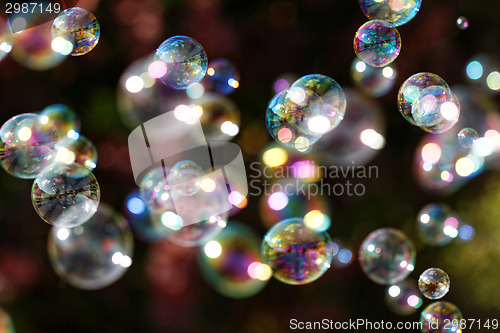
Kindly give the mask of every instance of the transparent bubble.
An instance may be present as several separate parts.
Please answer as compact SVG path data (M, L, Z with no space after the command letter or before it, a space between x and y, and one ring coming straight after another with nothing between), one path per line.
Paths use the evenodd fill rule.
M460 30L466 30L469 26L469 22L467 18L463 16L460 16L457 20L456 22L457 26Z
M458 140L461 146L465 148L472 148L472 145L473 147L475 141L479 138L477 131L471 128L464 128L458 132Z
M58 163L54 163L42 171L35 180L33 184L31 196L33 205L37 213L43 220L49 224L61 227L71 228L82 224L88 221L95 213L98 208L100 197L100 189L96 179L90 170L76 163L70 164Z
M261 248L263 261L272 268L274 277L284 283L295 285L300 285L310 283L316 280L324 274L330 267L333 255L333 245L330 237L327 232L319 232L306 226L303 219L299 218L292 218L280 222L270 229L264 237Z
M399 315L405 316L414 313L422 306L423 302L419 296L419 292L416 281L412 279L407 279L398 283L388 286L385 293L385 300L386 304L390 310Z
M0 61L8 55L12 49L13 41L13 37L12 33L8 19L7 19L2 16L1 18L0 16Z
M165 239L157 231L151 220L149 211L145 201L143 200L139 190L135 189L126 196L124 203L124 207L125 215L130 224L131 229L136 236L142 240L148 242L156 242Z
M367 64L374 67L384 67L392 63L398 56L401 50L401 38L398 30L385 21L377 20L373 20L367 22L360 27L356 33L354 40L354 50L359 59L360 59Z
M186 89L191 85L200 82L204 77L207 71L208 62L206 53L201 44L192 38L185 36L175 36L166 40L156 49L155 62L158 61L158 67L163 67L162 74L157 76L163 83L172 88L177 89Z
M436 86L430 86L420 91L420 94L418 99L414 101L412 108L412 114L415 125L428 132L433 133L442 133L449 130L452 127L458 122L460 115L460 104L448 87L434 85Z
M217 291L223 295L233 298L244 298L253 296L263 289L267 283L267 280L271 278L272 272L269 266L262 264L260 253L260 240L252 229L240 223L231 221L225 229L215 238L200 248L198 259L202 274L205 280Z
M157 167L152 169L145 175L141 181L140 188L141 197L145 202L151 214L158 214L163 212L166 207L171 209L171 199L170 186L167 180L167 175L170 171L169 167L164 169L161 167Z
M285 115L290 126L295 128L300 132L311 136L321 135L330 131L339 125L344 116L346 107L346 101L344 93L342 89L335 80L327 76L318 74L311 74L300 78L292 84L285 94L283 102Z
M71 229L54 226L49 234L48 249L49 255L53 268L60 277L76 288L92 290L107 287L119 279L132 264L133 238L127 221L110 207L102 203L93 217L86 223Z
M377 67L373 67L356 58L353 62L351 68L351 77L354 83L365 93L373 97L380 97L388 93L394 85L397 74L394 66Z
M398 105L400 112L407 121L416 126L416 123L413 117L412 111L414 103L419 99L422 90L431 86L441 86L448 90L449 90L449 86L442 78L435 74L429 73L417 73L408 78L401 86L398 95Z
M415 17L419 10L422 2L422 0L359 0L360 6L366 16L371 20L375 19L387 21L394 26L399 26L407 23Z
M82 135L76 135L76 138L66 138L59 141L55 144L56 158L56 162L59 162L67 164L77 163L87 168L92 171L96 167L97 157L97 150L93 143L87 138Z
M208 65L207 74L202 82L205 87L209 90L225 95L229 94L239 87L240 74L238 72L235 66L228 60L221 58L210 61Z
M390 228L383 228L374 231L365 238L359 250L359 259L361 267L367 277L379 284L385 285L394 284L404 279L414 270L415 264L416 252L413 244L404 233L398 230Z
M100 36L100 26L95 16L86 10L78 7L72 7L61 12L54 21L52 27L52 35L54 39L52 43L52 48L58 52L65 55L78 56L84 55L91 51L98 43Z
M5 333L15 333L15 331L13 323L9 315L4 309L0 308L0 332Z
M450 207L442 204L429 204L422 208L417 217L417 224L420 236L426 244L433 246L444 246L453 240L458 234L458 220L453 216L453 212Z
M44 121L43 117L35 114L27 113L12 117L8 121L4 123L0 129L0 163L5 170L12 175L19 178L35 178L40 173L42 169L54 162L55 158L54 145L60 138L56 129L43 123Z
M421 312L420 321L423 326L421 331L424 333L431 333L435 332L446 333L452 333L463 332L460 328L460 322L463 318L461 311L452 303L443 301L439 301L430 304Z
M228 141L230 140L239 133L240 117L240 111L233 101L226 97L218 94L210 93L206 93L200 98L194 101L195 105L193 107L195 111L201 113L199 119L207 140L222 141Z
M181 195L190 196L195 194L199 192L201 185L201 179L203 175L203 169L196 163L192 161L180 161L173 166L167 178L169 184L171 189L181 194Z
M75 112L66 106L61 104L55 104L47 107L39 114L43 117L45 117L43 120L45 126L54 126L59 133L61 138L73 138L78 137L80 132L80 128L81 124L79 119Z
M445 296L448 292L450 288L450 281L449 277L446 272L441 269L437 268L429 268L422 273L419 278L418 285L421 292L426 298L431 299L439 299Z

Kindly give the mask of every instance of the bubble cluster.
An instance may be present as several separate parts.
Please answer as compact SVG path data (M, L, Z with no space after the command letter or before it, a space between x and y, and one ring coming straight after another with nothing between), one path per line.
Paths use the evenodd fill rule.
M229 60L221 58L212 60L208 63L207 74L202 82L206 89L212 91L225 95L229 94L239 87L239 82L240 76L235 66Z
M306 284L315 281L325 273L331 265L333 254L333 244L329 235L325 232L319 232L306 226L303 219L297 218L292 218L280 222L270 229L263 239L262 246L262 256L264 263L268 265L272 268L274 277L282 282L289 284L296 285Z
M12 50L13 40L12 32L10 26L9 22L6 18L2 17L0 17L0 61L6 57L10 52Z
M365 15L371 20L375 19L387 21L393 26L399 26L407 23L415 17L419 10L422 2L422 0L359 0L360 6Z
M399 315L405 316L414 313L422 306L423 302L419 295L419 291L417 287L417 283L412 279L407 279L387 287L385 295L385 300L386 304L390 310Z
M52 34L53 38L52 45L53 50L64 55L79 56L84 55L91 51L98 43L100 36L100 27L96 18L93 14L82 8L77 7L74 7L63 10L55 19L52 26Z
M423 325L422 330L423 333L431 333L435 332L446 333L450 333L461 332L460 321L464 318L458 307L449 302L439 301L430 304L421 312L420 321Z
M189 196L193 195L199 192L201 184L201 178L203 175L203 169L199 165L192 161L180 161L173 166L167 178L170 189L182 195Z
M351 66L351 77L354 83L365 93L373 97L380 97L388 93L394 85L397 74L394 66L374 67L368 65L363 61L357 58L356 57Z
M379 20L374 20L364 23L358 30L354 38L354 50L356 54L362 61L371 66L376 67L384 67L392 63L398 56L401 50L401 38L399 32L387 22Z
M186 89L191 85L199 82L204 78L207 71L208 62L206 53L201 44L192 38L185 36L174 36L166 40L157 48L155 58L155 66L158 67L157 76L163 83L172 88L177 89Z
M71 228L82 224L88 221L94 214L97 210L100 198L100 189L96 179L92 173L86 168L76 163L71 164L55 163L46 168L38 175L33 184L31 196L33 205L38 215L47 223L60 227Z
M416 252L413 244L404 233L398 230L390 228L382 228L374 231L365 238L359 250L359 259L361 267L366 276L376 283L384 285L393 284L403 280L414 270Z
M448 292L450 288L450 281L449 277L446 272L441 269L437 268L429 268L420 275L418 283L419 288L422 294L426 297L430 299L439 299L445 296Z
M69 138L73 139L77 138L80 132L81 123L78 117L75 112L65 105L61 104L56 104L46 107L39 115L43 117L43 125L48 127L49 126L55 127L59 134L60 138Z
M422 208L417 217L417 226L421 237L426 244L433 246L444 246L453 240L458 234L458 222L457 218L453 216L453 212L450 207L442 204L429 204Z
M479 136L476 130L475 130L471 128L464 128L458 132L458 140L461 146L465 148L472 148L472 147L478 138Z

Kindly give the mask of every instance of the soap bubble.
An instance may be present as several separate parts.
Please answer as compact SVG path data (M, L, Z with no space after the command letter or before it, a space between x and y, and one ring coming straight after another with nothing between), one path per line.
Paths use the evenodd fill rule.
M240 117L240 112L238 108L228 97L213 93L206 93L200 98L193 101L195 105L190 107L195 108L194 112L200 112L201 114L199 118L204 133L207 140L222 141L228 141L230 140L239 133Z
M185 36L174 36L166 40L160 45L156 51L155 60L159 66L164 68L162 75L157 76L161 81L168 86L175 89L186 89L191 85L200 82L204 77L206 73L208 65L207 55L201 44L192 38Z
M422 0L359 0L360 6L366 16L371 20L375 19L387 21L394 26L399 26L407 23L415 17L419 10L422 2Z
M56 129L43 123L44 119L40 116L35 114L28 113L15 116L4 123L0 129L0 163L5 170L12 175L19 178L36 178L42 169L54 162L55 158L54 147L55 142L59 140L59 136Z
M448 292L450 288L450 281L449 277L446 272L441 269L437 268L429 268L422 273L419 278L418 285L421 292L426 298L434 300L435 299L439 299L445 296Z
M59 133L61 138L75 138L79 136L80 130L80 121L78 117L73 110L64 105L60 104L56 104L46 107L41 113L40 111L40 116L45 117L43 120L45 126L54 126Z
M173 166L167 178L171 189L172 190L176 191L182 195L189 196L193 195L199 192L201 184L201 179L203 175L203 169L199 165L192 161L180 161Z
M134 234L139 238L147 242L156 242L163 239L162 235L159 235L150 218L150 213L146 204L142 198L138 189L135 189L126 196L124 204L125 215L130 224L130 226Z
M56 273L63 279L76 288L92 290L107 287L119 279L128 269L132 263L133 237L127 221L110 207L102 203L93 217L86 223L71 229L54 226L49 234L48 247L49 257Z
M13 323L9 315L4 309L0 308L0 332L5 333L15 333L15 331Z
M206 88L212 91L222 94L227 95L231 93L239 87L240 76L235 66L231 62L227 60L222 58L211 60L208 65L207 74L202 82Z
M157 167L150 170L142 179L140 185L140 192L142 198L146 204L151 214L157 214L163 212L166 207L171 208L171 200L170 186L167 180L167 175L171 170L168 168Z
M425 88L433 86L441 86L451 93L448 85L442 78L435 74L429 73L417 73L408 78L401 86L398 95L398 105L400 112L407 121L414 125L416 125L412 112L414 103L420 98L421 93Z
M56 162L59 162L67 164L71 164L75 162L87 168L92 171L96 167L97 157L97 150L93 143L87 138L82 135L77 135L77 139L71 138L66 138L59 141L55 144L56 158Z
M457 123L460 115L460 105L457 99L449 89L448 87L435 85L422 89L418 98L414 102L412 108L412 115L415 125L428 132L433 133L442 133L448 130Z
M211 241L200 247L198 259L202 274L206 281L217 291L223 295L233 298L243 298L250 297L256 294L264 288L272 273L271 269L266 265L261 263L260 250L260 240L254 232L248 227L240 223L231 221L223 231Z
M466 30L469 26L469 22L467 18L463 16L460 16L457 20L456 22L457 26L460 30Z
M76 163L70 164L58 163L54 163L43 170L34 181L31 194L32 202L36 212L43 220L49 224L61 227L71 228L82 224L88 221L95 213L98 207L100 198L100 189L96 179L92 173L86 168Z
M458 140L461 146L465 148L472 148L473 144L477 140L479 136L476 130L475 130L471 128L464 128L458 132Z
M409 240L405 234L398 230L390 228L382 228L374 231L365 238L359 250L359 259L361 267L365 274L373 281L379 284L385 285L394 284L406 278L414 269L416 253L413 243Z
M293 285L300 285L310 283L316 280L324 274L330 267L333 256L333 244L330 237L327 232L319 232L306 226L303 219L299 218L292 218L280 222L270 229L264 237L261 248L263 261L272 268L274 277L282 282Z
M399 32L387 22L379 20L373 20L367 22L360 27L356 33L354 40L354 50L356 54L362 61L371 66L376 67L385 67L394 61L398 56L401 50L401 38Z
M458 220L453 216L453 212L448 206L441 204L429 204L422 208L417 217L417 224L420 236L426 244L433 246L444 246L453 240L458 234L457 230L458 228Z
M407 279L387 287L385 295L385 301L390 310L399 315L403 315L404 316L409 315L415 312L422 306L423 302L419 296L419 292L416 281L412 279Z
M397 74L393 65L382 67L372 67L361 60L357 58L353 61L351 68L351 77L354 83L365 93L373 97L380 97L388 93L394 85Z
M0 61L8 55L12 49L13 39L13 37L12 33L8 19L4 18L5 17L0 17Z
M58 14L52 25L52 35L54 39L52 43L52 48L60 53L65 55L78 56L84 55L91 51L98 43L100 36L100 27L98 22L94 15L86 10L78 7L72 7L65 10Z
M421 331L424 333L432 333L436 332L445 333L456 333L462 331L460 327L463 316L460 310L452 303L443 301L439 301L430 304L421 312L420 323L422 323L423 327Z

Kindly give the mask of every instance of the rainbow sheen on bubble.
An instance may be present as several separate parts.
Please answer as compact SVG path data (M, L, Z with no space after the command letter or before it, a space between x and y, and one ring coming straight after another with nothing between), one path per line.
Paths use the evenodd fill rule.
M132 263L133 239L128 223L121 215L105 204L101 204L93 217L86 223L71 229L54 226L49 234L48 247L49 258L56 273L75 288L90 290L99 289L109 286L120 278L128 269Z
M61 104L55 104L47 107L40 112L40 116L45 117L43 120L45 126L54 126L58 132L61 138L75 138L79 135L80 131L81 124L79 119L75 112L71 109L65 105Z
M458 307L452 303L444 301L439 301L430 304L421 312L420 321L423 326L421 330L422 333L461 333L460 322L464 317Z
M398 56L401 50L401 38L398 30L385 21L377 20L373 20L365 23L357 30L353 43L355 52L359 59L360 59L367 64L374 67L384 67L392 63Z
M94 144L87 138L82 135L75 135L77 138L66 138L59 141L55 144L56 158L56 162L59 162L67 164L77 163L87 168L92 171L96 167L97 157L97 150Z
M206 93L200 98L193 101L195 103L194 110L197 114L201 113L199 120L201 124L207 140L222 141L228 141L238 134L241 118L239 109L233 101L227 97L216 93Z
M220 94L227 95L231 93L239 87L240 74L233 63L226 59L218 58L213 60L208 63L207 74L202 82L206 89Z
M382 228L374 231L367 236L362 243L359 252L359 259L361 267L366 276L376 283L384 285L394 284L405 279L415 268L416 252L413 244L404 233L396 229L388 228Z
M402 316L406 316L414 313L421 307L423 303L422 299L419 295L419 290L418 290L416 281L412 279L407 279L392 285L388 286L385 293L385 302L388 308L394 313Z
M143 199L151 214L156 214L164 211L165 207L170 208L171 195L170 190L170 186L167 180L167 176L171 169L168 168L157 167L150 170L142 179L140 185L140 190L142 201Z
M19 178L36 178L39 173L47 166L54 162L55 158L54 145L60 138L55 127L44 124L42 117L36 114L27 113L15 116L6 121L0 129L0 165L10 174Z
M3 333L15 333L15 331L13 323L9 314L2 308L0 308L0 332Z
M54 39L52 46L56 51L64 55L79 56L84 55L93 50L99 41L100 35L100 26L96 18L93 14L82 8L77 7L74 7L63 10L55 19L52 26L52 35Z
M1 18L0 16L0 61L3 59L11 52L13 43L13 38L14 40L12 33L8 19L7 19L2 16Z
M393 26L400 26L407 23L415 17L419 10L422 2L422 0L359 0L360 7L366 16L371 20L375 19L387 21Z
M177 89L186 89L191 85L199 82L204 78L207 71L208 61L206 53L201 44L192 38L185 36L175 36L167 39L156 49L155 61L159 61L160 66L164 66L164 74L158 77L163 83L172 88Z
M100 199L100 187L95 177L90 170L76 163L71 164L55 163L46 168L38 175L33 184L31 194L32 202L36 212L43 220L49 224L61 227L71 228L82 224L86 222L94 215L98 208Z
M443 246L449 243L456 237L458 233L457 231L459 222L455 217L451 208L443 204L429 204L422 208L417 217L417 225L420 236L425 243L432 246Z
M465 148L471 148L479 137L477 131L471 128L464 128L459 131L458 135L458 141L461 146Z
M351 77L354 83L358 87L365 93L373 97L380 97L388 93L394 85L397 74L394 66L393 65L382 67L372 67L356 57L351 66Z
M273 269L273 277L284 283L294 285L301 285L311 283L319 278L330 268L333 256L333 244L331 239L327 232L319 232L306 226L303 219L299 218L292 218L280 222L270 229L263 239L261 248L263 261Z
M450 279L448 275L444 270L437 268L429 268L422 273L419 278L418 284L420 292L427 298L432 300L439 299L445 296L448 292L450 288Z
M196 162L184 160L177 163L173 166L167 178L169 184L171 189L182 195L189 196L193 195L199 192L201 185L201 179L203 175L203 169Z

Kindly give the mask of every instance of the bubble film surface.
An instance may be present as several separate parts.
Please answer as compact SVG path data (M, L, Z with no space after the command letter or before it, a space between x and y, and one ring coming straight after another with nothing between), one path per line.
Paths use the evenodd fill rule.
M96 179L92 173L87 168L75 163L71 164L55 163L44 169L38 176L33 183L31 196L33 205L37 213L43 220L49 224L61 227L71 228L82 224L88 221L94 214L97 210L100 199L100 189Z
M208 61L206 53L201 44L192 38L185 36L174 36L164 41L156 50L155 61L158 61L159 67L163 67L163 75L159 76L159 79L168 86L175 89L185 89L191 85L200 82L204 77L206 73L208 65Z
M374 67L384 67L392 63L398 56L401 50L401 38L399 32L387 22L379 20L372 20L362 25L358 30L354 38L354 50L359 59L363 61L367 64Z
M418 283L419 288L422 294L429 299L439 299L445 296L448 292L450 288L450 281L449 277L447 273L441 269L437 268L429 268L420 275Z
M56 161L67 164L77 163L87 168L92 171L96 167L97 157L97 150L93 143L87 138L82 135L76 135L76 138L66 138L59 141L55 144L56 157Z
M453 211L447 205L439 204L429 204L422 208L417 217L417 225L420 236L425 243L432 246L444 246L453 240L452 236L456 236L458 225L458 220L453 215Z
M371 20L375 19L387 21L393 26L399 26L407 23L415 17L419 10L422 2L421 0L359 0L360 6L365 15Z
M214 93L206 93L200 98L193 101L195 104L193 107L196 114L201 113L199 119L207 140L228 141L238 134L240 123L240 111L236 104L232 100L225 96Z
M54 39L53 44L58 42L62 45L56 45L55 48L59 53L67 55L76 56L84 55L91 51L98 43L100 36L100 26L95 16L86 10L78 7L72 7L61 12L54 21L52 27L52 35Z
M77 137L80 132L81 123L78 117L75 112L65 105L61 104L55 104L47 107L41 112L40 111L40 116L44 117L42 120L44 126L51 126L55 127L59 134L60 138L73 138Z
M76 288L93 290L109 286L121 277L128 269L132 263L133 239L128 223L121 215L116 213L110 206L102 204L92 218L85 224L69 229L54 226L49 234L48 247L49 258L54 269L60 277Z
M465 148L472 148L472 147L479 136L476 130L475 130L471 128L464 128L458 132L458 140L461 146Z
M180 161L173 166L167 178L169 184L171 189L182 195L188 196L193 195L199 192L201 184L201 178L203 175L203 169L199 165L192 161Z
M414 269L415 265L416 252L413 244L404 233L398 230L390 228L382 228L374 231L365 238L359 250L359 259L361 267L366 276L376 283L384 285L393 284L405 279Z
M226 59L220 58L212 60L208 63L207 74L202 82L206 89L212 91L225 95L229 94L239 87L240 75L233 63Z
M55 158L54 145L60 138L57 131L54 127L43 124L43 118L35 114L28 113L15 116L6 121L0 129L0 163L5 170L10 174L19 178L36 178L42 169L54 162Z
M303 219L297 218L293 218L282 221L271 228L265 236L262 243L262 257L264 262L272 268L274 277L284 283L295 285L300 285L310 283L316 280L320 277L327 271L331 264L333 255L333 244L329 235L325 232L319 232L306 226Z
M423 301L419 295L419 291L417 287L417 282L412 279L407 279L398 283L388 286L385 293L385 302L389 309L393 312L397 314L402 316L406 316L415 313L422 305Z
M463 316L459 308L450 302L440 301L429 304L421 313L420 320L423 326L421 332L424 333L457 333L462 332L459 326Z
M6 18L2 17L0 17L0 61L6 57L10 52L12 50L13 40L12 32L10 26L9 22Z
M170 186L168 183L166 174L171 170L169 168L165 168L165 172L162 167L157 167L150 170L141 181L140 190L141 198L143 199L151 214L157 214L163 212L165 208L171 208L171 199Z
M354 83L358 87L365 93L373 97L380 97L388 93L394 85L397 74L394 66L374 67L368 65L357 57L353 62L351 68L351 77Z

